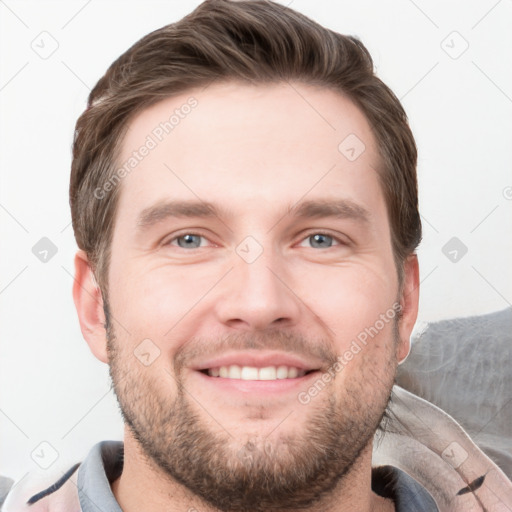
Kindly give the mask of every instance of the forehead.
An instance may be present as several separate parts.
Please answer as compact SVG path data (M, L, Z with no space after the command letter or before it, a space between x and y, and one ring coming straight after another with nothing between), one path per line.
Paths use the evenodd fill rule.
M138 114L130 123L121 147L118 166L124 170L120 184L122 188L118 211L141 211L154 203L175 199L202 199L230 206L233 210L287 202L288 206L305 196L309 199L326 195L361 199L371 209L383 204L377 174L380 161L375 140L368 122L358 107L346 97L332 90L295 83L252 85L229 82L191 90L163 100Z

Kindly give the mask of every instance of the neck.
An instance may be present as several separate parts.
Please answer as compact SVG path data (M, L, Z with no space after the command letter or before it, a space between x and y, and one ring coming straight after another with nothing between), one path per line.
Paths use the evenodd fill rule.
M114 496L124 512L159 512L163 510L170 512L181 512L185 510L207 512L219 512L216 508L198 498L186 488L164 472L146 457L139 444L133 437L129 429L125 427L124 454L124 463L122 475L111 485ZM350 470L338 483L335 489L311 507L303 510L305 512L335 512L343 510L356 510L360 512L394 512L395 508L393 502L374 493L371 489L371 463L372 447L371 442L361 454Z

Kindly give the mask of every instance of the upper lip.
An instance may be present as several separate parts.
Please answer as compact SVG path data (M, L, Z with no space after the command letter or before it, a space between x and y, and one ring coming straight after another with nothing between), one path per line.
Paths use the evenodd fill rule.
M295 367L301 370L309 371L318 369L322 366L322 362L314 358L307 360L295 354L273 351L237 351L223 354L207 360L202 361L194 366L193 369L198 370L204 370L232 365L256 367L261 368L271 366L282 366Z

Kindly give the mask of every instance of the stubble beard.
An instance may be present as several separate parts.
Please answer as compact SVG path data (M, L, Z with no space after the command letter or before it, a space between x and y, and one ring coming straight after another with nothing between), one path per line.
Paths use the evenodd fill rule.
M377 362L386 367L384 372L361 360L358 378L344 379L344 393L333 394L333 386L324 388L307 406L297 403L288 419L276 417L275 425L279 425L271 435L264 433L237 439L222 427L222 411L205 411L190 395L184 387L180 373L173 377L167 370L167 382L176 389L175 396L163 396L156 383L163 376L139 369L140 364L130 351L122 352L114 334L114 329L111 325L108 330L108 345L110 374L123 419L147 458L169 477L170 484L178 482L200 499L223 512L266 512L272 510L293 510L312 506L340 486L364 450L370 444L387 407L394 379L396 364L393 350L387 361ZM309 414L301 431L287 432L287 422L304 415ZM393 330L396 344L397 331L396 322ZM216 430L208 427L207 423L219 426Z

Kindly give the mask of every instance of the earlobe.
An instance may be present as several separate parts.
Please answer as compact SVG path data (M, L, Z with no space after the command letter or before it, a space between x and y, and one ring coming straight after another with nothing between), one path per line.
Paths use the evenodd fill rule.
M103 300L100 288L97 283L86 253L80 249L75 256L75 275L73 287L73 297L78 316L81 329L83 335L95 357L103 362L108 363L108 357L106 347L105 317L103 307Z
M397 347L397 359L400 365L407 357L410 350L410 338L418 315L419 295L419 266L416 253L406 257L404 264L404 279L403 288L400 299L401 311L401 317L398 324L399 334L399 341Z

